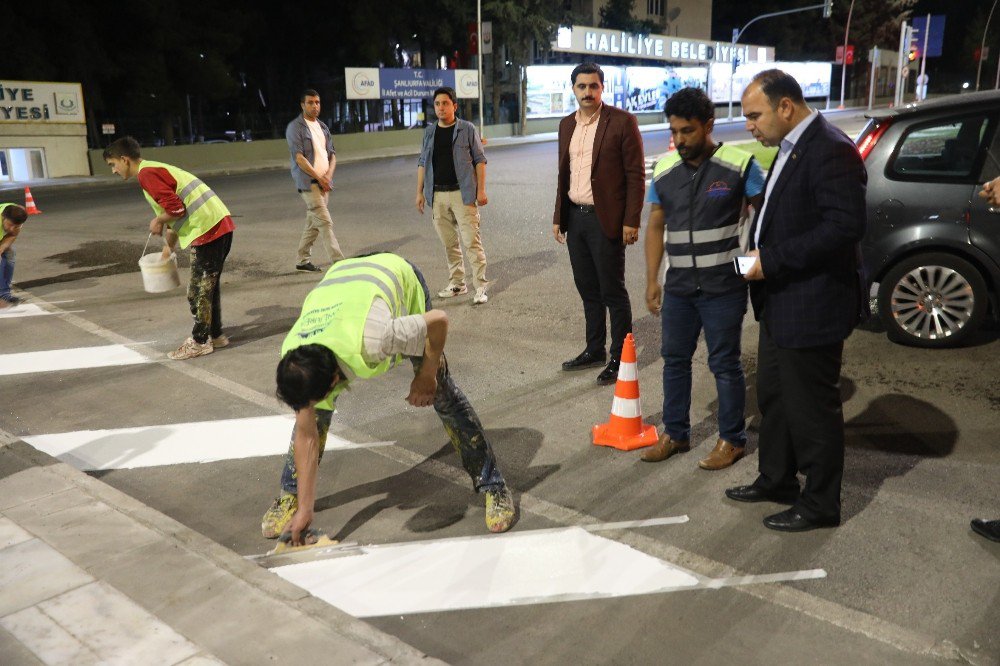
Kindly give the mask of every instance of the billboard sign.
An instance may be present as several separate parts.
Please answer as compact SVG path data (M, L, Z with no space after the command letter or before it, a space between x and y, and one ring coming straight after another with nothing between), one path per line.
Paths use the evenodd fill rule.
M474 70L447 69L369 68L345 68L345 83L347 99L417 99L430 97L436 88L446 86L454 88L459 98L478 98L478 72Z
M732 102L739 104L744 90L756 74L766 69L776 68L787 72L799 83L805 98L825 98L830 96L832 67L831 62L777 62L773 63L756 63L740 64L733 75L732 84ZM712 64L710 97L715 104L725 104L730 100L729 91L731 67L727 64Z

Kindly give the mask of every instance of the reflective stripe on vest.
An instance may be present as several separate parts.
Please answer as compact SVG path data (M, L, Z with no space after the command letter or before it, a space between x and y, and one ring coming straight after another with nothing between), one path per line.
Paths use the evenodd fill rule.
M425 293L411 266L403 258L387 253L361 258L341 260L329 269L325 277L307 296L300 316L284 340L281 352L283 356L293 349L308 344L320 344L333 352L348 382L341 384L317 406L324 409L331 409L337 396L355 378L371 378L387 371L403 358L396 354L372 365L363 357L364 327L374 298L380 298L388 305L394 319L409 314L422 314L425 310Z
M658 161L654 169L653 185L664 213L665 230L664 243L668 266L664 282L665 291L682 297L696 294L721 295L746 285L730 265L733 258L740 255L739 241L741 229L740 216L745 193L744 182L752 154L721 143L712 155L695 169L687 168L677 152L671 152Z
M186 248L195 240L209 231L231 213L218 196L202 181L189 172L169 164L143 159L139 166L139 170L147 167L164 169L176 180L176 193L185 205L185 215L170 223L170 227L178 236L181 247ZM144 195L158 216L164 209L144 189Z

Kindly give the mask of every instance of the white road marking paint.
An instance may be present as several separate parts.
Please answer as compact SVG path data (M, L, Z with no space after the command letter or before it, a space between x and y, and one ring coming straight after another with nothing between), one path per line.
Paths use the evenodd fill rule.
M583 527L568 527L493 535L361 547L339 557L275 567L271 571L357 618L447 611L475 608L502 607L664 593L694 589L718 589L731 586L821 578L827 576L823 569L716 579L704 577L616 541L592 534ZM671 524L658 521L675 519L655 519L647 524Z
M0 310L0 319L52 315L57 313L45 310L32 303L22 303L18 305ZM81 310L74 312L83 312Z
M579 527L588 531L605 531L623 529L629 529L674 524L679 524L688 522L688 515L679 516L628 521L612 522L580 525Z
M844 630L876 640L907 653L950 659L958 659L958 651L952 645L939 643L936 637L915 631L886 619L831 601L792 587L778 584L767 586L741 586L734 589L768 603L803 613ZM739 573L729 565L659 541L634 532L627 532L618 539L624 543L637 543L646 551L674 562L683 561L702 570L732 576ZM165 367L217 388L253 404L276 411L282 408L274 397L187 363L169 362ZM468 487L468 475L454 467L399 447L375 448L372 452L401 464L412 466L423 462L422 469L428 474L463 488ZM597 519L587 513L556 504L527 493L519 494L520 509L561 524L595 523ZM131 339L74 314L61 310L43 299L33 299L52 308L60 318L82 330L112 342L131 344ZM509 391L494 396L496 404L502 404L505 412L513 410L518 403L537 398L522 387L518 387L519 396ZM563 391L553 390L548 397L555 403L575 391L572 387ZM337 430L359 439L364 439L364 433L353 431L342 424L337 424ZM16 441L16 437L0 430L0 443ZM713 435L698 444L715 444ZM752 326L752 319L748 317L743 326L744 330ZM150 354L150 360L157 360L162 355Z
M294 418L289 415L272 416L105 430L91 430L22 437L28 444L83 471L141 468L188 463L200 463L284 454L288 449ZM327 439L326 450L365 448L395 444L391 442L357 444L330 433Z
M619 543L574 527L548 531L366 547L363 555L273 568L278 575L356 617L367 617L542 603L551 599L613 597L644 593L656 589L681 589L697 586L698 580L667 563Z
M47 351L6 354L0 355L0 375L10 375L126 365L145 363L149 361L146 356L124 345L116 344L103 346L71 348Z

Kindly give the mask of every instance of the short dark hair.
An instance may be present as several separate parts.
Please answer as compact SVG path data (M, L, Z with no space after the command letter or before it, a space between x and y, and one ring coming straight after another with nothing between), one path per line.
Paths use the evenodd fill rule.
M453 103L457 104L457 94L454 88L447 86L442 86L435 89L432 96L432 100L435 100L438 95L444 94L448 96Z
M105 161L109 159L127 157L134 160L141 159L141 150L139 142L131 136L125 136L115 140L104 149L103 154L103 158Z
M307 407L310 402L322 400L329 392L336 376L342 375L335 356L331 350L319 344L308 344L293 349L286 353L277 366L276 378L277 386L276 397L296 411Z
M598 64L591 62L586 62L578 65L574 68L571 74L571 84L575 86L575 80L579 74L598 74L602 87L604 84L604 72Z
M313 89L309 88L304 90L303 90L300 96L300 103L304 103L307 97L320 97L319 93Z
M794 104L805 104L803 93L799 83L789 74L779 69L769 69L760 72L753 77L751 83L757 83L767 99L772 108L777 108L782 98L789 98Z
M2 210L2 217L17 225L23 224L27 218L27 211L22 206L15 204L11 204Z
M668 98L664 108L665 117L676 116L687 120L696 119L704 124L715 117L715 106L705 92L699 88L685 87Z

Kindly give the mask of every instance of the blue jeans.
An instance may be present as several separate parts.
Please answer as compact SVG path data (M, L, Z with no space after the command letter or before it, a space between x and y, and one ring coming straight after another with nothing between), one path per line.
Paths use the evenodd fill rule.
M10 301L13 297L10 290L15 266L15 252L12 246L0 255L0 298Z
M690 439L690 414L692 379L691 364L700 333L704 328L709 368L715 377L718 397L718 416L719 436L735 446L743 447L746 443L745 422L745 380L741 362L741 331L747 304L747 293L745 288L735 292L719 296L680 297L664 292L661 314L662 319L663 395L663 421L666 433L673 439L685 441Z

